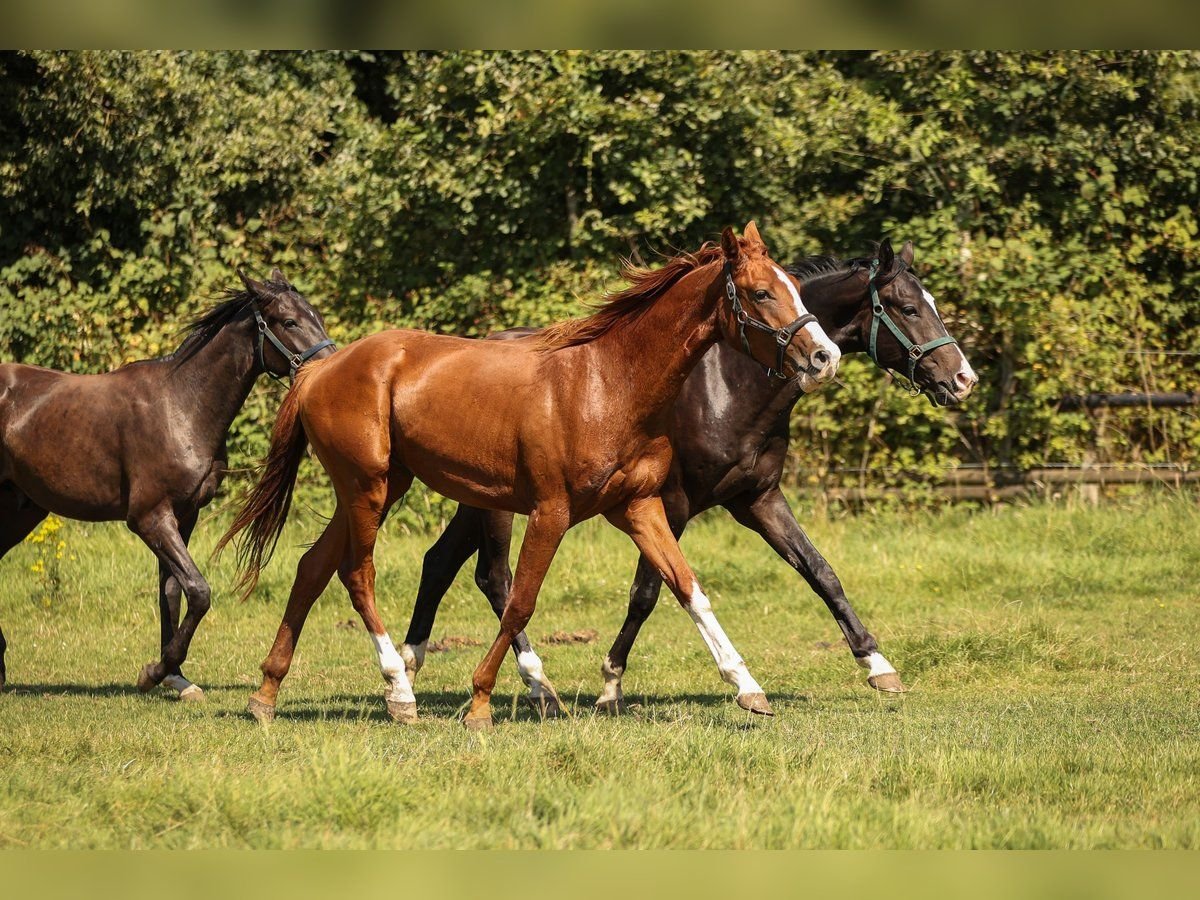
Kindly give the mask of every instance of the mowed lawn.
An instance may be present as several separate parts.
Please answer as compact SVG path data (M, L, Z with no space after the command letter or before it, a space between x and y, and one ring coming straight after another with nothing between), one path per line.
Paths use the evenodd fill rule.
M0 847L768 847L1200 847L1200 708L1196 636L1200 621L1200 515L1193 500L1133 498L1094 510L1049 506L909 515L881 514L812 522L811 534L838 570L858 611L913 690L898 700L870 691L822 603L758 538L719 513L694 524L683 543L726 629L775 705L774 719L754 718L737 708L688 618L667 596L644 630L624 685L633 710L619 719L592 715L601 659L623 616L635 555L628 540L600 521L586 524L567 536L529 630L574 718L542 723L517 699L524 692L511 661L503 668L494 703L498 728L490 735L467 734L458 722L483 645L430 654L416 686L422 719L416 726L394 726L383 712L382 684L367 637L336 582L312 613L273 726L265 730L242 713L279 620L299 548L321 525L300 509L254 600L233 601L231 559L206 563L217 597L184 670L209 692L206 704L187 705L133 688L138 668L158 652L152 557L121 526L67 523L48 545L22 545L0 563L0 618L9 641L9 687L0 698ZM404 636L427 538L391 528L377 555L381 609L398 644ZM489 642L497 626L467 569L445 603L433 635ZM33 568L60 539L65 543L57 592ZM593 643L546 643L552 631L598 631ZM222 524L210 520L194 541L203 561Z

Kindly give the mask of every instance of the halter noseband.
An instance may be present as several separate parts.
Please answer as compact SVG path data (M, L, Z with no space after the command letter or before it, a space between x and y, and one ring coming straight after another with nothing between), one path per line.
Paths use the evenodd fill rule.
M251 304L257 327L257 356L260 367L273 379L281 380L283 376L275 375L266 364L265 355L265 341L269 341L274 348L282 355L289 365L289 377L294 377L301 366L326 347L336 347L335 343L328 338L301 352L289 350L275 334L271 331L256 304Z
M915 367L920 359L936 348L949 344L958 344L957 340L948 334L921 344L916 344L907 337L888 314L880 298L875 280L878 273L879 259L875 258L871 262L868 284L872 306L872 320L868 351L870 357L881 369L890 369L880 361L877 351L877 340L880 321L882 321L901 345L908 358L908 379L916 394L924 392L916 386L915 375ZM901 271L887 283L901 275L907 266L902 266Z
M727 260L724 265L725 289L738 325L738 333L745 354L753 359L745 329L747 325L773 336L777 347L777 357L775 369L765 365L768 377L788 378L784 373L784 359L786 350L793 340L796 333L807 324L817 322L817 318L810 313L805 312L788 325L780 328L774 328L750 316L742 305L733 278L732 267Z

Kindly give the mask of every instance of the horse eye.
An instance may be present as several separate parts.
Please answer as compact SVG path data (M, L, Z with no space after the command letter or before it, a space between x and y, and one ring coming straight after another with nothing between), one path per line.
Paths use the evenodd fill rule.
M902 310L906 316L916 317L917 311L914 306L907 306Z
M755 293L755 299L761 301L769 299L771 295L768 291L764 290L757 290Z
M292 329L298 327L298 323L293 319L287 319L284 323L285 328Z

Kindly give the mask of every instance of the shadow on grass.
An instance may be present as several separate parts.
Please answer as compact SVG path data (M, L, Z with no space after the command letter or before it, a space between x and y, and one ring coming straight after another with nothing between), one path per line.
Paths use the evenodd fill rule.
M143 694L134 684L113 683L88 685L76 684L23 683L9 681L0 696L11 694L18 695L84 696L97 697L143 696L152 699L178 700L174 695L161 689L155 689ZM239 684L202 684L204 692L245 690L247 685Z
M309 722L336 721L368 721L391 724L382 696L342 693L317 698L283 699L277 709L277 720L282 721ZM688 694L639 695L627 697L629 708L627 712L614 718L668 720L666 716L676 709L694 705L713 710L728 708L740 713L731 694ZM417 692L419 719L452 721L462 718L470 699L466 692ZM496 723L541 721L543 716L521 695L514 706L514 695L495 694L492 703ZM559 717L556 721L568 721L572 718L611 717L594 709L595 696L580 695L577 702L564 698L572 714ZM812 702L807 694L775 693L770 698L781 703L798 704ZM246 710L220 710L213 713L214 718L253 720ZM755 716L747 711L748 722L767 722L771 717Z

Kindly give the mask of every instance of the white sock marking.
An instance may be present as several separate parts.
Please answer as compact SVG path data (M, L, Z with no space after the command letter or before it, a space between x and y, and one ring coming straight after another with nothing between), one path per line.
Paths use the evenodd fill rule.
M200 688L181 675L170 674L165 677L161 683L165 686L175 691L182 697L186 694L189 696L196 693L202 693Z
M535 699L541 699L554 696L554 692L545 677L541 660L534 651L530 650L519 653L517 661L520 674L523 680L530 689L530 696Z
M415 680L415 676L423 666L427 649L428 641L424 641L417 645L403 644L400 649L400 655L404 662L407 672L411 672L411 680Z
M400 702L415 702L415 697L405 671L404 661L396 650L389 635L385 632L381 635L370 634L378 659L381 673L389 685L387 699Z
M879 652L873 652L864 658L856 657L856 661L861 667L869 669L869 676L877 676L887 674L896 674L896 671L889 661Z
M761 687L751 675L746 665L723 630L712 610L711 603L698 584L693 582L687 609L715 660L722 679L736 687L739 695L763 692Z
M619 669L612 664L607 654L602 664L602 674L604 678L604 687L597 701L597 705L612 703L619 703L623 698L622 683L623 669Z

